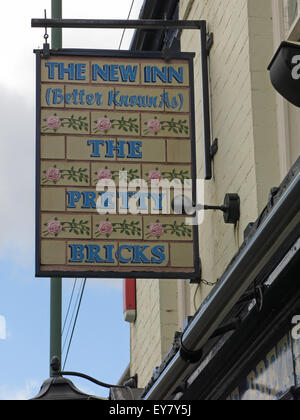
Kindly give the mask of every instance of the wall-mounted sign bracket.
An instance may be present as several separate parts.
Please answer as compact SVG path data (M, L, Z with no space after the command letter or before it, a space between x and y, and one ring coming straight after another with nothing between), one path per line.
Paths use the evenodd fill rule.
M172 207L175 213L190 215L198 211L205 211L209 210L222 211L224 218L224 224L235 224L239 221L240 217L240 199L238 194L226 194L223 205L219 206L198 204L194 205L188 197L184 196L179 196L175 197L172 203Z
M208 57L213 44L213 34L207 34L207 22L203 20L187 21L189 20L106 20L84 19L32 19L31 24L32 28L68 28L81 29L85 28L94 29L128 29L151 30L157 30L161 29L168 30L172 29L176 30L200 30L201 52L202 81L203 109L203 127L204 149L204 179L208 180L212 179L211 135L210 106L209 78L208 61ZM167 51L166 57L171 59L171 51Z

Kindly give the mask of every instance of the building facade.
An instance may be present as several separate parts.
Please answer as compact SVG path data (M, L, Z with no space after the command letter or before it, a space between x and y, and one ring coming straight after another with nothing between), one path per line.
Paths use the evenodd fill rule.
M282 40L300 41L300 0L187 0L159 2L146 0L139 16L144 19L158 19L207 20L208 34L213 34L213 44L209 54L210 103L212 142L217 139L219 148L213 158L213 178L205 182L205 203L221 205L227 192L239 194L241 205L240 221L234 226L225 224L221 213L214 211L205 212L205 218L199 229L200 255L202 266L201 279L195 284L182 280L137 280L136 285L136 320L131 326L131 347L130 376L137 374L139 388L146 388L145 396L154 396L151 389L173 359L182 342L181 332L192 333L193 324L205 309L206 302L210 303L223 286L222 280L227 279L233 263L238 265L248 245L248 238L259 233L262 219L268 221L274 212L272 198L275 203L286 199L284 193L293 183L299 174L299 163L293 166L300 155L300 110L277 94L271 84L267 67ZM251 369L252 364L265 371L259 364L268 357L278 361L277 352L290 351L287 361L296 360L298 348L293 348L289 325L284 324L277 338L272 337L258 355L253 352L237 378L228 379L222 390L216 391L211 384L210 394L201 393L199 382L196 392L192 384L197 382L203 371L198 366L201 358L181 376L186 385L190 379L190 392L173 392L172 395L195 399L240 399L267 399L276 398L286 392L288 386L297 386L288 380L281 386L273 371L275 391L254 382L260 376ZM132 49L161 49L167 37L170 49L180 49L184 52L195 52L195 91L196 99L197 171L199 180L204 177L202 122L202 84L199 31L184 31L180 33L151 33L137 31L132 42ZM287 245L278 244L276 265L268 265L268 274L264 268L264 280L261 273L253 280L265 289L265 281L288 251ZM298 220L289 234L291 243L295 243L300 235ZM291 373L285 364L285 378L296 377L300 372ZM244 373L252 385L243 385ZM258 316L252 322L262 322ZM238 386L230 390L231 382ZM293 265L291 273L297 273ZM248 369L253 378L246 375ZM244 318L239 314L239 321Z

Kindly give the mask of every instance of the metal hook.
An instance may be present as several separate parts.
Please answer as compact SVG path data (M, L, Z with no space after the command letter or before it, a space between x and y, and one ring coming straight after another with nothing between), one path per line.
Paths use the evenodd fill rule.
M48 29L45 25L45 30L44 39L45 41L43 45L43 56L46 58L48 58L50 54L50 48L48 42L49 35L48 34ZM44 10L44 15L45 21L47 18L47 12L45 8Z

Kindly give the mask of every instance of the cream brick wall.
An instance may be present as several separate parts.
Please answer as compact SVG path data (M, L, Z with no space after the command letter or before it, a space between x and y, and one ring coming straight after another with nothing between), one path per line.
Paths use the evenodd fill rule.
M138 383L139 387L143 387L147 384L151 377L155 367L160 365L163 359L171 347L178 323L177 302L177 283L173 280L137 280L137 319L135 325L131 327L131 375L138 373Z
M214 283L220 276L243 241L243 233L248 224L256 219L266 203L270 189L280 183L276 111L276 97L270 82L267 67L273 54L273 33L271 0L181 0L181 17L191 20L204 19L208 22L209 31L214 33L214 45L210 55L210 75L212 136L219 139L219 150L214 160L214 180L206 182L205 195L205 203L222 203L226 193L239 193L241 200L241 219L237 228L224 224L222 216L219 212L206 212L204 223L200 229L200 245L203 268L203 278ZM198 176L203 178L202 141L202 119L201 86L196 82L196 101L198 157ZM199 51L199 37L187 30L182 37L182 51ZM203 286L197 292L197 307L210 291L211 287ZM195 76L197 82L200 78L200 58L198 53L195 64ZM190 288L192 304L194 299L195 288ZM190 312L195 312L193 303Z
M241 217L239 226L225 225L221 212L206 211L204 223L200 226L200 251L203 268L203 279L214 283L222 274L243 241L244 230L250 222L255 221L267 202L270 189L280 184L276 105L275 93L270 83L267 68L274 51L271 0L180 0L180 19L196 20L205 19L208 23L210 32L214 32L214 43L210 57L211 118L213 139L219 138L219 150L214 160L214 178L205 182L205 204L222 204L226 193L238 193L241 200ZM154 367L159 364L172 343L174 333L182 323L182 310L180 322L176 320L177 312L176 282L146 281L138 281L138 320L131 330L131 374L138 373L140 378L139 386L143 386L150 378ZM197 137L198 177L203 179L202 111L200 61L200 40L199 31L184 31L182 37L182 51L197 52L195 63L195 77ZM197 290L186 283L186 290L189 296L191 315L212 289L203 285Z

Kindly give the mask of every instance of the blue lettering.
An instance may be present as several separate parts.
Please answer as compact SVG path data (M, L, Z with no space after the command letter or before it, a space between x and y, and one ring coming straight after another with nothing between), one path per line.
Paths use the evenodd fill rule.
M74 89L73 92L73 101L74 105L78 105L79 103L78 101L79 93L78 89Z
M137 210L142 211L147 211L148 209L148 198L149 194L147 193L138 192L132 197L135 201L138 200L139 200L139 204Z
M156 83L160 81L165 84L168 83L172 84L174 80L175 81L180 84L184 83L184 66L180 66L177 71L173 66L163 66L161 70L158 66L145 66L144 71L144 83Z
M70 105L72 97L72 94L70 93L68 94L66 94L65 97L65 104Z
M149 250L149 246L134 246L134 256L132 262L134 264L149 264L150 262L150 261L144 254L144 253L148 248Z
M180 100L180 104L179 111L181 111L183 107L184 103L184 99L182 94L180 94L178 95Z
M103 101L102 103L102 94L98 93L96 93L96 102L98 106L102 105Z
M84 98L85 92L85 91L86 90L82 89L79 94L80 100L80 104L83 105L85 104Z
M76 71L76 80L86 80L86 75L85 77L86 69L86 64L80 63L75 65Z
M129 153L128 156L129 159L141 159L143 156L142 152L140 150L143 145L143 142L141 141L127 141Z
M68 191L67 194L68 200L68 204L67 208L70 209L76 209L76 203L79 202L79 201L81 197L81 193L77 191Z
M89 156L92 158L101 158L100 150L100 146L104 146L105 145L105 141L103 140L88 140L87 143L88 146L92 146L92 154Z
M152 76L152 82L155 83L157 82L157 78L159 78L163 83L167 83L168 81L168 70L167 66L164 66L161 71L157 66L155 66L153 67Z
M125 153L124 149L125 141L119 141L117 142L117 146L114 145L114 140L108 140L106 143L107 147L106 154L105 158L114 158L114 154L115 150L117 153L117 157L120 158L125 158Z
M161 97L161 101L159 107L163 107L165 103L167 108L170 108L169 95L167 91L166 93L162 94Z
M119 262L122 264L126 264L130 262L131 262L131 257L129 258L124 258L122 254L123 250L128 250L126 251L132 252L133 248L133 246L125 245L121 245L119 248Z
M116 206L115 200L116 198L116 196L114 192L108 192L110 191L106 192L103 192L99 193L101 200L98 200L97 204L97 209L104 210L114 210ZM99 203L100 201L100 205L99 207Z
M46 92L46 102L49 107L50 105L50 98L51 90L53 89L49 88L48 88Z
M120 66L116 65L110 65L110 81L118 82L119 81L118 72L118 67Z
M116 105L117 106L122 106L121 102L117 102L117 98L116 98L120 93L120 91L116 91L116 93L115 94L114 90L111 90L110 92L109 90L108 106Z
M136 81L137 76L138 72L138 66L129 66L119 65L121 66L115 64L99 66L98 64L92 64L92 80L96 82L99 78L106 82L119 82L121 77L121 82L128 82L132 83Z
M97 64L93 64L92 69L92 80L97 82L98 76L104 81L108 81L109 79L109 67L108 65L104 65L102 68L98 65Z
M64 80L66 73L68 76L68 80L74 80L75 76L75 67L74 63L70 63L67 68L65 68L64 63L60 63L59 66L59 70L58 79L60 80Z
M163 209L162 202L164 197L166 197L166 194L151 193L150 195L149 193L149 198L152 198L154 201L154 206L153 211L161 211Z
M47 62L49 63L45 63L45 66L48 70L48 80L54 80L55 78L55 73L56 67L58 70L58 79L60 80L64 80L66 73L68 76L68 80L86 80L86 64L82 63L77 63L79 64L70 63L66 68L64 63L52 62Z
M155 246L152 250L152 256L155 257L151 259L151 262L154 264L161 264L166 260L165 251L165 246Z
M84 246L82 245L71 244L73 245L69 245L70 251L70 257L69 263L79 263L83 262L84 258Z
M173 77L178 83L182 84L184 81L184 69L183 67L179 67L178 71L175 70L174 67L170 67L169 69L169 73L168 78L169 83L172 83L173 81Z
M106 261L104 261L108 264L114 264L115 261L113 257L114 245L106 245L102 247L105 249L106 255Z
M48 71L48 79L51 80L55 79L55 69L58 65L59 67L59 63L53 62L47 62L46 64L45 62L45 67L47 67Z
M104 263L105 261L100 258L99 254L101 250L100 246L96 245L86 245L87 253L87 258L85 262L88 263Z
M134 108L132 107L147 108L157 108L158 104L159 96L151 96L147 95L145 96L141 95L135 96L137 95L128 96L130 95L120 95L120 90L115 91L111 90L108 97L108 106L124 107L128 108L129 107ZM161 109L164 103L162 99L160 106Z
M84 209L96 209L96 201L95 203L96 197L96 193L94 192L84 192L82 193L83 197L83 204L81 208Z
M145 83L151 83L151 68L150 66L146 66L144 69L144 79Z
M120 199L119 203L120 209L121 210L128 210L129 208L129 204L128 199L129 199L135 195L135 193L133 192L121 192L121 190L118 194L118 195Z
M126 66L126 69L124 65L121 65L120 68L120 72L122 81L125 82L134 82L136 81L138 66L133 66L135 67L130 66Z
M88 94L86 98L86 99L88 105L92 105L95 103L95 99L96 100L94 95L92 94Z

